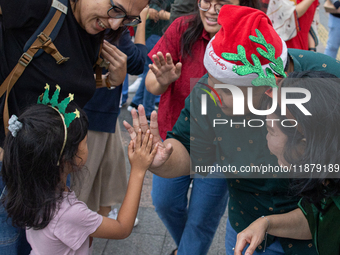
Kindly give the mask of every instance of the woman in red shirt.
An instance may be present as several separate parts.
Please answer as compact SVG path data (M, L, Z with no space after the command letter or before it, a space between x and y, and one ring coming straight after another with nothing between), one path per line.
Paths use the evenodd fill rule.
M219 11L223 5L228 4L247 6L259 9L260 5L258 0L224 0L218 1L198 0L198 7L193 15L178 18L172 23L158 42L148 56L154 61L146 78L146 87L148 91L156 95L161 95L158 113L158 125L161 138L165 141L167 131L171 131L184 105L185 98L189 95L193 85L206 73L203 63L203 59L206 47L209 41L219 30L221 26L216 22ZM187 194L192 179L189 175L177 178L167 179L153 175L152 199L156 211L174 239L178 249L178 254L193 254L198 255L207 253L220 220L225 210L228 199L227 181L223 178L194 178L189 207L188 203ZM177 249L171 253L177 254Z

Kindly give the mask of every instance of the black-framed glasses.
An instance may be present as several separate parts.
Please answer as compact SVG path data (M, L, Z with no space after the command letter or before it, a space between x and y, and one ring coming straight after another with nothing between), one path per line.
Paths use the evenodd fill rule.
M205 0L201 0L198 2L198 6L200 10L204 11L208 11L211 7L212 4L211 1ZM220 14L219 13L224 4L218 3L217 2L214 6L214 11L215 9L216 14Z
M123 18L123 25L128 26L134 26L142 22L140 16L133 16L127 15L127 13L122 9L114 4L112 0L110 0L111 2L112 7L107 11L108 16L112 18L119 19Z

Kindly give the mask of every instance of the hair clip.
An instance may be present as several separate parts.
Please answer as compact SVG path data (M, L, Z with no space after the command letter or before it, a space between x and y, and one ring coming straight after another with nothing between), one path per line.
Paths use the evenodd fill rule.
M9 124L8 129L11 133L13 137L16 137L17 136L17 132L21 129L23 125L22 124L19 120L18 122L18 117L16 115L12 115L8 122Z

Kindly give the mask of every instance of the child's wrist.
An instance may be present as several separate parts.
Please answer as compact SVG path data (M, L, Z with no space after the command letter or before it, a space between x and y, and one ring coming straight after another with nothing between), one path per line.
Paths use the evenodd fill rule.
M148 169L141 168L143 167L131 166L131 174L133 174L137 176L144 177L147 170Z

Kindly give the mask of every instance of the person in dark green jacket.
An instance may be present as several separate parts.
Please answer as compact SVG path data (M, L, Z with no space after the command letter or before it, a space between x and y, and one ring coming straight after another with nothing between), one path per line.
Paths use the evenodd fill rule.
M287 118L296 120L298 124L295 129L284 127L276 122L273 126L267 125L267 138L269 150L277 157L279 165L292 166L291 171L296 178L292 182L292 190L296 196L302 197L298 204L299 208L287 213L263 216L255 221L238 235L235 250L235 255L240 255L248 243L250 244L245 253L247 255L251 255L259 244L266 238L267 234L279 237L306 240L312 238L319 255L340 255L340 233L339 229L340 219L340 181L339 177L340 167L340 155L339 151L340 139L338 128L340 121L340 107L338 100L340 93L340 80L335 76L325 72L309 71L292 73L279 84L279 91L284 87L297 87L307 89L311 94L310 100L302 105L313 115L307 117L298 109L292 105L286 105L286 115L281 115L281 109L277 108L275 112L267 116L267 119L276 119L281 121ZM273 99L269 97L265 105L270 106ZM297 98L298 92L294 94L289 98Z

